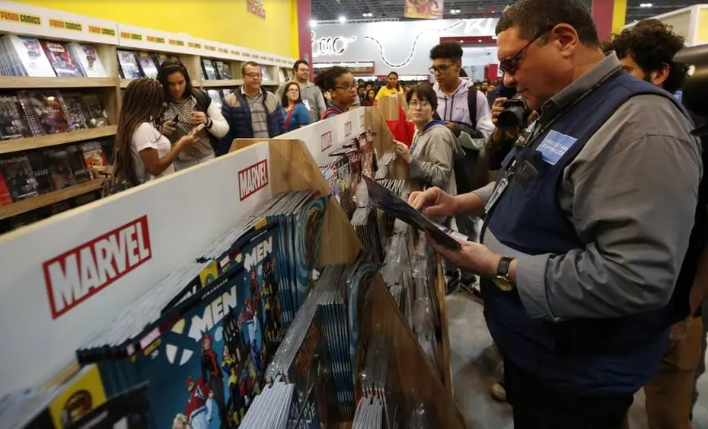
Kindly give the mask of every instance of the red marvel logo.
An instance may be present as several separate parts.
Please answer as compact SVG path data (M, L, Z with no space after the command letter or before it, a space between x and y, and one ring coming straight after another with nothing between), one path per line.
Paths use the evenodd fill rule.
M241 201L247 198L266 186L268 183L268 175L267 160L264 160L238 172L239 186L239 192Z
M43 269L52 318L56 319L69 311L134 269L151 259L150 241L147 217L143 217L122 226L73 249L44 263Z

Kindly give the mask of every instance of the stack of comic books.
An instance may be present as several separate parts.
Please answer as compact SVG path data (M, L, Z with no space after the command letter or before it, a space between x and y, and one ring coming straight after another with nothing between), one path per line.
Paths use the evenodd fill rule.
M281 381L274 381L276 382L266 384L261 394L256 396L251 407L239 428L244 429L254 429L258 428L279 429L286 429L291 427L289 420L289 414L295 391L295 385Z
M358 236L364 248L370 251L374 263L383 261L383 254L382 241L379 235L379 226L376 215L376 209L369 207L360 207L355 210L350 221L351 224Z
M7 429L55 429L78 428L87 422L86 418L94 409L103 407L106 403L107 398L101 380L98 369L94 364L82 369L67 381L59 385L18 391L5 396L0 402L0 427Z
M354 265L337 265L326 267L318 280L316 288L319 298L318 304L321 315L322 330L325 338L332 366L332 374L334 379L338 406L340 415L347 419L352 419L355 404L354 365L349 349L350 343L350 330L347 321L348 314L347 307L346 279Z
M325 339L322 333L322 317L318 309L319 293L316 288L308 295L296 316L266 372L266 381L271 382L282 380L295 386L295 397L290 406L288 415L289 427L330 427L341 420L338 412L332 368ZM285 404L273 408L278 409Z
M197 262L179 268L164 278L128 307L112 323L93 334L77 352L80 363L98 363L109 398L141 382L150 382L150 427L238 428L255 397L262 390L265 365L278 347L285 333L283 318L287 312L295 314L307 296L312 271L317 264L318 242L328 199L307 191L281 194L265 204L215 240L196 258Z

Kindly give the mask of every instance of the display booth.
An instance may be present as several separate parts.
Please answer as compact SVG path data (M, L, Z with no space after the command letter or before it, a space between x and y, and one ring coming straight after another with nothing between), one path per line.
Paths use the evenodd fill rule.
M708 43L708 4L699 4L652 17L653 19L657 19L668 25L672 26L675 33L685 38L685 42L686 46L690 47ZM637 23L631 23L621 28L623 29L629 28Z
M334 150L339 148L357 133L370 129L376 136L376 150L379 155L393 152L393 142L378 108L360 108L271 140L236 140L230 154L0 236L0 251L4 256L0 261L0 305L1 339L12 346L1 349L0 395L43 383L50 385L62 381L76 370L75 351L90 334L116 317L124 308L167 274L192 260L198 250L203 248L255 208L282 191L314 190L323 195L331 194L330 187L317 166ZM453 401L444 295L444 280L439 263L435 288L440 307L442 341L439 345L442 374L434 369L400 312L381 278L377 276L373 283L361 328L363 342L371 332L385 333L393 343L396 370L399 377L397 389L412 408L415 403L425 403L438 427L463 428L462 418ZM322 266L352 262L362 247L340 205L333 199L329 203L319 251ZM88 278L86 268L89 263L109 264L118 270L107 277ZM406 174L399 169L394 175Z

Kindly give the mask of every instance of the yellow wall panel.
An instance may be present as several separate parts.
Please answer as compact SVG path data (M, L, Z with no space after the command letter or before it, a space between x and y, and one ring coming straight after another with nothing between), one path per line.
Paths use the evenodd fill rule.
M187 33L194 37L247 47L269 53L293 57L297 57L296 43L292 43L293 31L293 23L297 23L297 13L296 0L264 0L266 15L265 20L246 11L246 0L57 0L15 0L22 3L110 20L126 24L176 33Z
M697 44L703 44L708 43L708 8L700 9L699 22L698 27Z

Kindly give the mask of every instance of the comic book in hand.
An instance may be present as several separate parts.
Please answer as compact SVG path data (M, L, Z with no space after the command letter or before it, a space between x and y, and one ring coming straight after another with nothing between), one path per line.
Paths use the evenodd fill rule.
M18 92L18 96L31 132L33 136L37 136L60 133L69 131L69 126L63 108L63 103L61 95L58 90L32 90Z
M13 156L5 156L0 158L0 171L1 171L13 202L15 202L33 197L39 195L39 189L37 181L33 173L32 167L26 155L17 155Z
M135 387L109 399L108 401L94 409L89 413L85 415L77 422L66 427L65 429L148 429L149 425L148 413L149 409L148 396L148 383L143 383Z
M149 402L154 428L171 428L175 422L188 422L191 429L217 429L227 427L237 427L256 394L260 392L261 381L264 365L264 343L262 330L249 284L243 281L244 277L236 275L220 286L203 288L169 311L155 324L159 329L159 336L150 327L142 334L141 349L134 356L133 371L150 384Z
M84 76L78 62L65 42L42 40L41 44L57 76L62 77L82 77Z
M461 244L452 237L444 232L434 223L428 219L421 213L417 211L405 201L382 185L370 178L365 176L364 179L367 185L369 198L372 205L397 219L401 220L417 229L425 232L429 234L433 240L445 247L452 250L457 250L461 249Z

